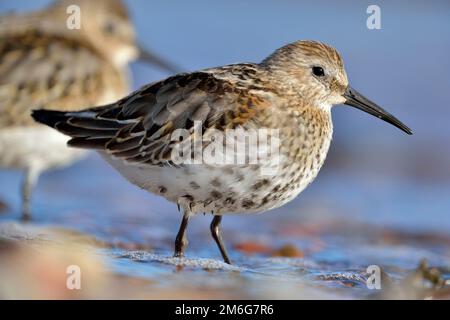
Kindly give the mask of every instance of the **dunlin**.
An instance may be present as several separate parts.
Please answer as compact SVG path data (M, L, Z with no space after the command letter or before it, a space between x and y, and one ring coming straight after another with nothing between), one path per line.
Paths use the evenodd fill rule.
M172 66L148 52L142 50L136 45L133 27L128 17L126 9L119 0L102 0L98 1L78 0L66 0L56 2L44 10L20 15L9 15L0 17L0 167L21 169L26 171L22 189L23 199L23 219L31 217L29 203L32 188L41 172L45 170L70 164L82 156L82 150L67 149L67 137L34 122L30 115L30 109L44 107L49 109L67 111L76 110L87 105L96 105L110 103L129 93L127 64L138 57L143 58L173 72ZM69 29L68 24L68 8L75 5L80 9L79 29Z
M230 262L221 237L220 226L223 214L260 212L278 207L293 199L315 178L324 162L332 137L331 106L338 104L345 104L358 108L390 123L409 134L411 130L397 119L350 87L341 57L335 49L322 43L313 41L298 41L280 48L259 64L250 63L229 65L190 73L179 74L162 81L150 84L115 103L78 112L68 112L37 110L33 114L34 119L70 136L69 146L98 150L126 179L140 187L178 204L184 211L182 223L175 241L175 256L182 256L187 245L186 230L189 218L196 213L211 212L214 216L211 225L211 231L225 262ZM261 161L238 163L174 162L174 151L187 141L199 136L202 140L200 151L206 152L221 131L227 136L227 130L237 130L240 135L256 131L272 132L269 139L257 140L258 150L267 148L275 136L279 147ZM174 139L174 131L188 132L187 139ZM217 145L227 147L229 140L225 139ZM193 152L189 151L189 158L195 158L196 148ZM277 170L264 171L260 169L272 169L275 162ZM253 155L246 155L246 161Z

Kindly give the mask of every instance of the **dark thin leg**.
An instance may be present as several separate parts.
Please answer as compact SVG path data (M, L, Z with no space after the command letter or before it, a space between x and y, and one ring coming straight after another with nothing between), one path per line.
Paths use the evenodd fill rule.
M32 190L35 184L37 177L37 172L32 169L28 169L25 173L24 179L22 185L22 217L20 218L24 221L28 221L31 220L31 214L30 205Z
M211 233L220 251L222 256L225 263L230 264L231 264L231 262L228 256L227 252L223 243L223 240L221 236L221 231L220 226L222 218L222 216L215 216L212 221L210 227Z
M186 236L186 232L189 219L190 215L188 214L184 214L183 219L181 223L180 228L176 237L175 244L175 248L174 257L183 257L185 249L188 244L188 241Z
M8 209L8 205L0 199L0 214L2 211L6 211Z

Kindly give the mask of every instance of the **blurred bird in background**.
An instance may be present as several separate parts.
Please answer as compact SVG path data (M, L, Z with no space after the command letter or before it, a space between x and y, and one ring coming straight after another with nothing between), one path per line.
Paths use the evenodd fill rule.
M120 0L102 0L98 1L78 0L63 0L54 2L48 7L40 11L17 15L8 15L0 17L0 168L8 168L24 170L25 174L22 186L22 217L25 221L31 217L30 205L31 192L41 172L50 169L66 166L81 158L84 154L83 150L70 149L66 147L67 137L49 128L34 122L30 115L31 109L42 108L64 111L73 111L89 105L100 105L113 102L129 93L128 64L132 61L138 59L149 62L171 73L177 72L176 67L137 45L133 26L129 18L126 8ZM70 11L68 7L79 8L80 28L69 28L68 21Z

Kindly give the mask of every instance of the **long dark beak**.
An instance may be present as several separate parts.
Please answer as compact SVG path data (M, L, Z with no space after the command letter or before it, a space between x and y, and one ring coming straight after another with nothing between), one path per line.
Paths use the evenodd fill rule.
M139 51L139 55L138 59L144 62L146 62L154 65L160 68L161 69L173 74L181 72L181 68L180 68L173 64L165 60L148 50L141 46L138 46Z
M395 126L410 135L412 134L411 128L409 128L395 117L383 109L373 102L366 98L361 94L354 89L348 86L343 96L346 98L345 104L349 105L366 112Z

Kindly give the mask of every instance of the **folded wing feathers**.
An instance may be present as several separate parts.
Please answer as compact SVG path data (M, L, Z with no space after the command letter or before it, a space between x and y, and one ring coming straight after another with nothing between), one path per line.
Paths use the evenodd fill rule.
M170 157L173 147L179 141L172 141L172 134L177 129L185 129L189 135L193 134L195 121L201 121L203 129L221 125L221 120L226 112L236 106L238 94L234 94L227 89L227 83L222 83L211 75L203 73L180 75L147 86L114 104L102 107L94 108L84 111L66 113L62 121L57 122L55 126L58 130L72 137L68 145L79 147L100 149L126 161L158 165L173 165Z

